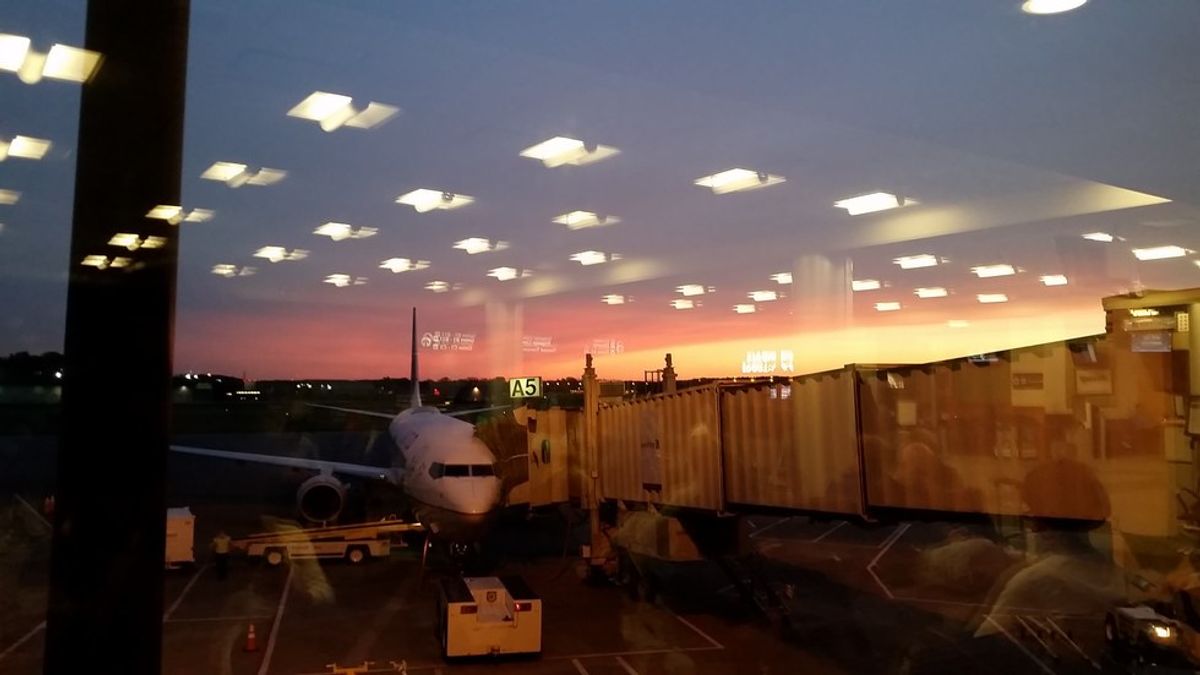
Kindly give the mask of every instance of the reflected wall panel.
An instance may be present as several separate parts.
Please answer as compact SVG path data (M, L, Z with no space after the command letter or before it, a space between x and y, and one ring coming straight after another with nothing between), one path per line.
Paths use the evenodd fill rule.
M998 353L985 358L957 359L918 367L881 369L876 377L863 377L860 399L867 499L869 506L1094 520L1109 519L1123 531L1159 535L1177 531L1174 497L1179 485L1190 485L1194 475L1193 459L1174 408L1169 354L1136 352L1111 340L1092 338L1083 341L1061 342Z

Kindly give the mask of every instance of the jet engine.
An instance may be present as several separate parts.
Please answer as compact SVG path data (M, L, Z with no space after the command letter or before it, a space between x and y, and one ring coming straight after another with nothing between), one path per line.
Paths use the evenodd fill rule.
M342 510L346 502L347 485L327 473L311 477L300 485L297 494L297 507L302 517L314 523L326 523L335 520Z

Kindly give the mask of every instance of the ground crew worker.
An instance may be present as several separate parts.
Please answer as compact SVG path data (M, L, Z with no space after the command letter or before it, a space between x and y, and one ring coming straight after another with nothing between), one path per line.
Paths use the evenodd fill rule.
M231 538L222 530L216 535L212 541L212 549L214 556L217 578L222 580L226 578L228 573L228 560L231 542Z

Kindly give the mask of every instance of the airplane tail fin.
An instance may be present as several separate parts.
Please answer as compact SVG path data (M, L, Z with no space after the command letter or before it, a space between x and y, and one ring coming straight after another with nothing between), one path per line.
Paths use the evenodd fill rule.
M420 395L420 383L418 365L418 350L419 346L417 334L417 312L414 306L412 316L411 357L411 366L410 375L412 382L412 393L410 401L410 408L417 408L422 406Z

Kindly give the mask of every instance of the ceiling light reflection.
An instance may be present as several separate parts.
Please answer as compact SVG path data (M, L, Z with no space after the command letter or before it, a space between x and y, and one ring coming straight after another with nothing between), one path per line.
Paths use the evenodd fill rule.
M984 304L989 304L1004 303L1008 301L1007 295L1002 293L987 293L983 294L978 294L977 297L978 302Z
M574 253L569 259L579 263L584 266L589 266L618 260L622 257L619 254L590 250Z
M244 266L240 267L235 264L215 264L211 271L216 275L229 278L252 275L256 273L256 268L248 266Z
M381 262L380 268L389 270L396 274L405 272L422 270L428 268L431 263L427 260L416 260L400 257L394 257Z
M853 291L858 292L877 290L882 287L881 281L874 279L859 279L857 280L852 280L851 285Z
M43 158L52 146L52 142L44 139L18 135L8 142L0 140L0 162L10 157L34 160L39 160Z
M994 264L974 267L970 270L980 278L992 278L1015 275L1016 271L1013 266L1006 264Z
M19 191L4 189L0 189L0 205L14 205L19 201L21 194Z
M1044 275L1040 277L1040 281L1047 287L1068 285L1068 280L1065 275L1057 274L1052 275Z
M922 287L915 289L914 294L921 299L930 299L948 297L948 290L943 287Z
M756 305L752 304L737 304L733 306L733 311L738 314L750 314L756 312Z
M1148 261L1184 257L1193 251L1174 245L1168 245L1146 248L1133 249L1132 252L1139 261Z
M345 288L343 287L365 285L368 280L364 277L352 277L346 274L338 273L326 276L322 283L327 283L339 288Z
M936 256L929 254L919 254L921 255L904 256L894 259L893 262L902 268L906 270L924 268L936 266L939 264L939 260Z
M254 253L254 257L263 258L268 260L273 263L284 261L296 261L304 259L308 256L309 251L301 249L294 249L290 251L284 247L278 246L263 246Z
M1112 242L1114 240L1114 236L1110 234L1102 232L1083 233L1082 238L1093 241L1108 243Z
M880 312L884 312L897 311L901 309L901 302L883 302L875 303L874 308Z
M781 285L793 284L793 275L789 272L782 272L771 275L770 279Z
M1038 15L1044 15L1060 13L1070 11L1078 8L1087 3L1087 0L1025 0L1021 7L1022 11L1026 13Z
M325 132L332 132L343 126L364 129L376 127L400 112L398 107L370 101L362 111L354 109L351 97L319 91L315 91L287 112L287 116L316 121Z
M689 299L675 299L670 302L670 306L678 310L688 310L693 309L696 305L694 301Z
M522 150L520 156L542 161L545 167L552 168L569 165L580 166L593 163L617 155L620 151L614 147L603 145L597 145L590 147L584 141L568 137L556 136Z
M859 215L898 208L904 206L915 205L915 201L898 197L894 194L883 192L877 192L844 199L834 202L834 207L845 209L850 216Z
M314 229L313 233L319 236L327 236L333 241L342 241L348 239L361 239L373 236L378 232L377 228L363 226L356 229L352 226L346 223L328 222Z
M488 252L500 251L508 248L508 242L502 241L493 242L489 239L477 237L473 237L458 241L452 247L458 250L462 250L471 255Z
M609 294L602 297L601 300L604 304L611 305L616 305L625 304L627 298L623 295L615 294Z
M396 203L412 206L418 213L424 213L434 210L450 210L459 208L474 202L474 197L443 191L424 188L420 188L409 192L397 197Z
M735 168L699 178L694 181L695 185L708 188L717 195L758 189L786 182L784 177L761 171L757 171L741 168Z
M556 223L567 225L569 229L574 230L610 225L620 223L621 219L615 216L602 215L589 211L577 210L559 215L552 220Z

